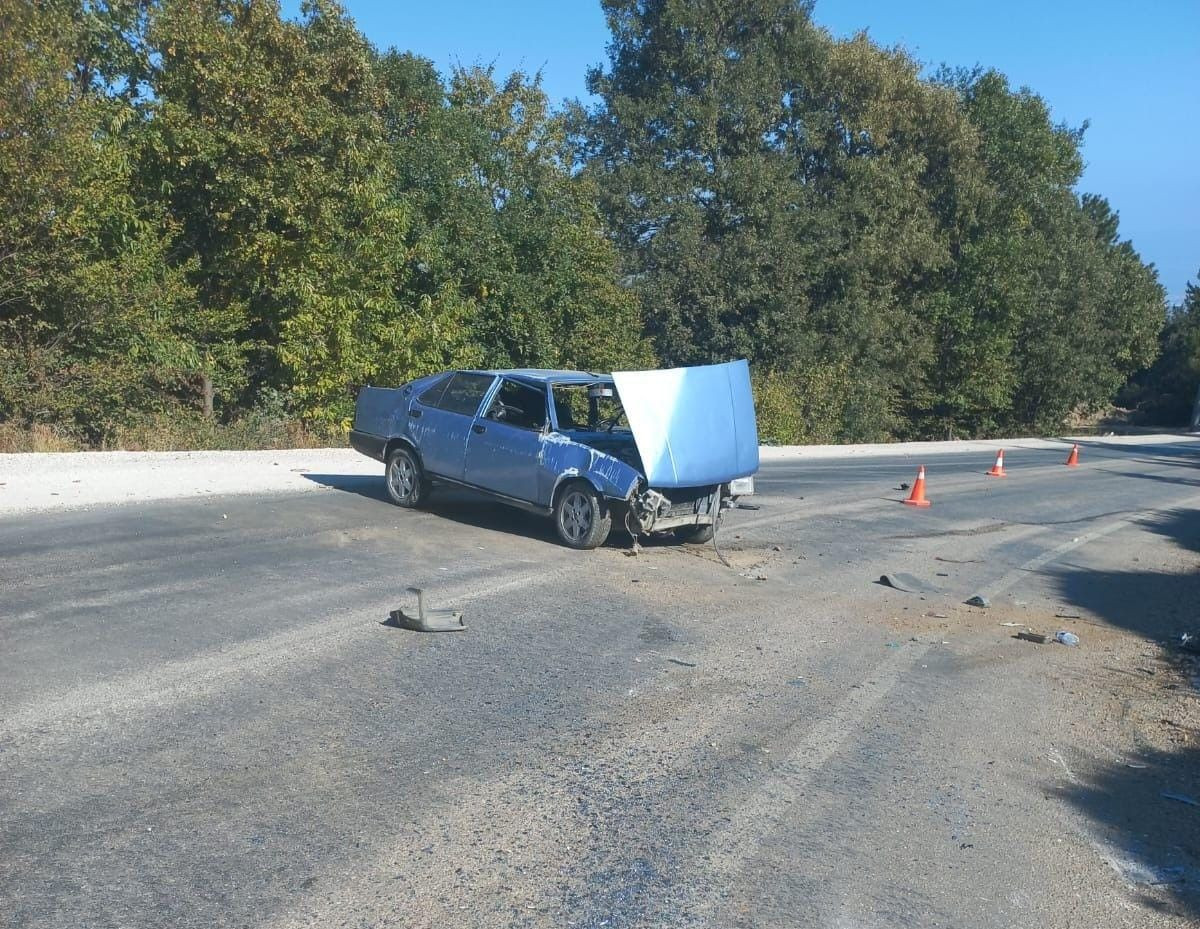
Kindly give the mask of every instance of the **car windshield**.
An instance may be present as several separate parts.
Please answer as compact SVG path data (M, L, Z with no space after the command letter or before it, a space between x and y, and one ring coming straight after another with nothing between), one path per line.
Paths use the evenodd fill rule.
M553 396L558 427L563 432L606 432L629 433L630 429L621 403L611 382L597 382L592 384L557 384L553 386Z

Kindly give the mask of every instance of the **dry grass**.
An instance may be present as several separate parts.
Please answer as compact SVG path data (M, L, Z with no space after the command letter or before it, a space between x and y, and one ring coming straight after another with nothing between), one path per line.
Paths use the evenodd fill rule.
M346 444L346 434L340 431L312 429L299 420L270 418L251 414L229 423L219 423L192 416L161 416L133 426L118 426L99 444L90 444L65 428L41 424L26 427L10 423L0 423L0 453L67 452L95 450L165 451L282 449L339 446Z
M0 453L60 452L82 451L85 447L78 437L56 427L44 424L35 424L29 428L9 423L0 423Z

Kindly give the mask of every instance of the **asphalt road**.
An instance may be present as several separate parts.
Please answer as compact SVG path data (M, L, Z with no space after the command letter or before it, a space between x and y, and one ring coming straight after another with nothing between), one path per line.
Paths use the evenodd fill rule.
M632 557L620 539L591 554L558 547L547 521L459 495L441 495L426 512L406 512L383 502L382 479L312 474L322 493L228 497L33 515L0 521L0 913L8 927L312 926L847 927L1194 926L1200 919L1200 805L1200 668L1162 644L1200 626L1200 441L1083 449L1083 468L1064 469L1065 450L1010 452L1007 480L986 478L987 455L774 462L762 468L758 511L736 511L719 536L733 569L717 563L712 548L651 544ZM467 631L425 636L382 625L409 585L425 586L435 605L464 609ZM1080 648L1022 642L1005 623L1078 632ZM929 466L928 511L899 505L919 462ZM875 583L887 572L908 572L938 590L911 594ZM962 605L975 592L992 599L986 611Z

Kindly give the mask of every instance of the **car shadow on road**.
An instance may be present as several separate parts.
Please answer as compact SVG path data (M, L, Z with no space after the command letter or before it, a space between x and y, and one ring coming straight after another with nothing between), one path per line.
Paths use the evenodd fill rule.
M560 545L552 523L549 518L501 503L486 495L465 489L436 486L421 508L435 515L466 526L500 532ZM392 505L387 494L383 476L304 473L305 478L318 484ZM606 547L628 547L628 537L615 525Z
M371 475L330 474L318 473L303 473L303 477L311 482L340 491L356 494L374 500L389 502L382 473L377 476Z
M1181 646L1182 634L1200 635L1200 568L1185 572L1156 571L1131 549L1128 569L1104 572L1065 564L1051 571L1064 602L1086 610L1108 622L1161 645L1176 674L1141 675L1134 685L1163 706L1182 707L1179 718L1155 721L1162 729L1152 745L1148 739L1132 746L1127 758L1107 763L1093 776L1079 783L1054 788L1054 792L1087 816L1113 852L1109 863L1134 885L1145 906L1192 920L1200 919L1200 743L1200 724L1192 707L1200 694L1200 656ZM1200 510L1176 508L1138 521L1142 529L1168 537L1181 549L1200 553Z

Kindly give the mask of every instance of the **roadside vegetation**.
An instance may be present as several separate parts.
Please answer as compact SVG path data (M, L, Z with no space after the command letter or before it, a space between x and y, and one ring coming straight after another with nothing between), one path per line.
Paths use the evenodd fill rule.
M763 437L782 442L873 440L1056 430L1068 416L1105 409L1119 393L1166 424L1184 423L1200 370L1196 288L1170 317L1156 273L1119 234L1117 215L1101 196L1078 192L1083 129L1054 124L1046 102L992 70L942 71L930 79L913 58L860 37L836 41L809 20L810 5L789 0L603 0L612 32L608 63L587 76L596 103L552 106L535 77L473 66L444 76L417 54L373 47L336 3L309 2L293 22L270 0L0 0L0 449L257 447L341 441L359 385L392 384L454 365L613 368L748 358L753 366Z

